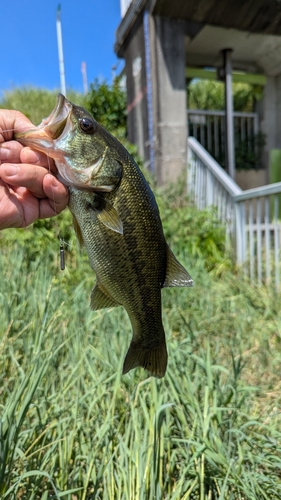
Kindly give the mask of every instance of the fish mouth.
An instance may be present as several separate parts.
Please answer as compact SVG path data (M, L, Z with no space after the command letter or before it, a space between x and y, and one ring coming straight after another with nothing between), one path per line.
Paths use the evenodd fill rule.
M73 187L82 190L102 192L110 192L115 186L102 186L98 187L90 185L93 181L93 176L97 174L102 167L105 159L107 147L104 154L94 160L92 164L84 169L77 171L72 167L71 160L63 146L64 141L70 135L75 133L75 129L71 117L73 111L74 105L61 94L58 94L57 101L55 107L49 116L43 120L38 127L22 132L18 132L14 134L15 139L23 145L44 153L48 156L54 159L58 171L57 178L64 184L69 187Z
M14 134L16 140L17 140L22 144L43 152L55 159L57 158L61 158L61 154L55 148L54 141L60 137L65 130L73 105L61 94L59 94L57 100L56 106L49 116L42 121L38 127L22 132L18 132Z

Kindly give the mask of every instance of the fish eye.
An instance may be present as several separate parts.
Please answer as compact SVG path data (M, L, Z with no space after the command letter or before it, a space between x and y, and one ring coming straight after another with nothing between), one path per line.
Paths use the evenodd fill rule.
M94 123L90 118L84 117L85 118L81 118L79 122L81 130L86 133L89 134L93 134L96 130L95 124Z

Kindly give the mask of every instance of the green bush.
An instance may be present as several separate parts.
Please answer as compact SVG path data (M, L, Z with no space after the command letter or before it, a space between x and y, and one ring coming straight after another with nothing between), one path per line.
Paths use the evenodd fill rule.
M168 242L172 247L175 253L179 255L188 255L193 259L200 259L208 271L215 269L221 269L232 265L226 250L225 229L218 221L214 210L210 208L200 211L191 203L185 193L185 185L182 181L176 184L171 184L165 188L156 190L157 201L160 209L164 232Z
M262 167L261 162L263 149L266 143L265 136L261 131L259 133L240 142L239 147L235 147L235 164L236 170L241 170L258 169Z
M90 90L86 97L85 103L85 107L99 123L117 138L126 148L140 166L142 166L143 161L138 152L137 147L128 141L127 136L127 125L126 120L127 116L126 109L126 94L122 89L118 78L110 85L104 81L99 83L97 79L90 86Z
M126 129L126 94L120 87L118 78L114 82L111 86L105 82L99 82L96 79L90 86L90 90L87 96L85 106L95 119L110 132L115 132L120 128Z
M22 88L16 88L10 91L5 91L2 99L0 103L0 108L5 109L14 109L22 112L36 125L37 125L50 114L54 107L56 102L56 98L59 92L60 91L51 91L39 88L27 87ZM67 96L69 100L83 107L85 99L80 93L70 90L69 89Z

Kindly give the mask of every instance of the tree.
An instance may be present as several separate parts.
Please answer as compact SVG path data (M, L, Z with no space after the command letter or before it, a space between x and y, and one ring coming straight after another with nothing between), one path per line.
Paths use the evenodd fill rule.
M222 110L225 108L224 83L222 82L210 80L194 80L187 86L188 98L188 108L191 109L218 110ZM233 95L233 105L234 111L252 112L254 107L254 103L256 96L256 90L252 85L245 83L232 83Z

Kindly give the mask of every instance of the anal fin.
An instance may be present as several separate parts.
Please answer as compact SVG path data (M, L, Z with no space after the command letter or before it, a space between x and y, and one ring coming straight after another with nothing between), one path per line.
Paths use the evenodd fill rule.
M192 287L194 284L193 280L189 274L176 258L171 250L167 244L166 251L167 251L166 262L166 275L164 283L161 287Z

